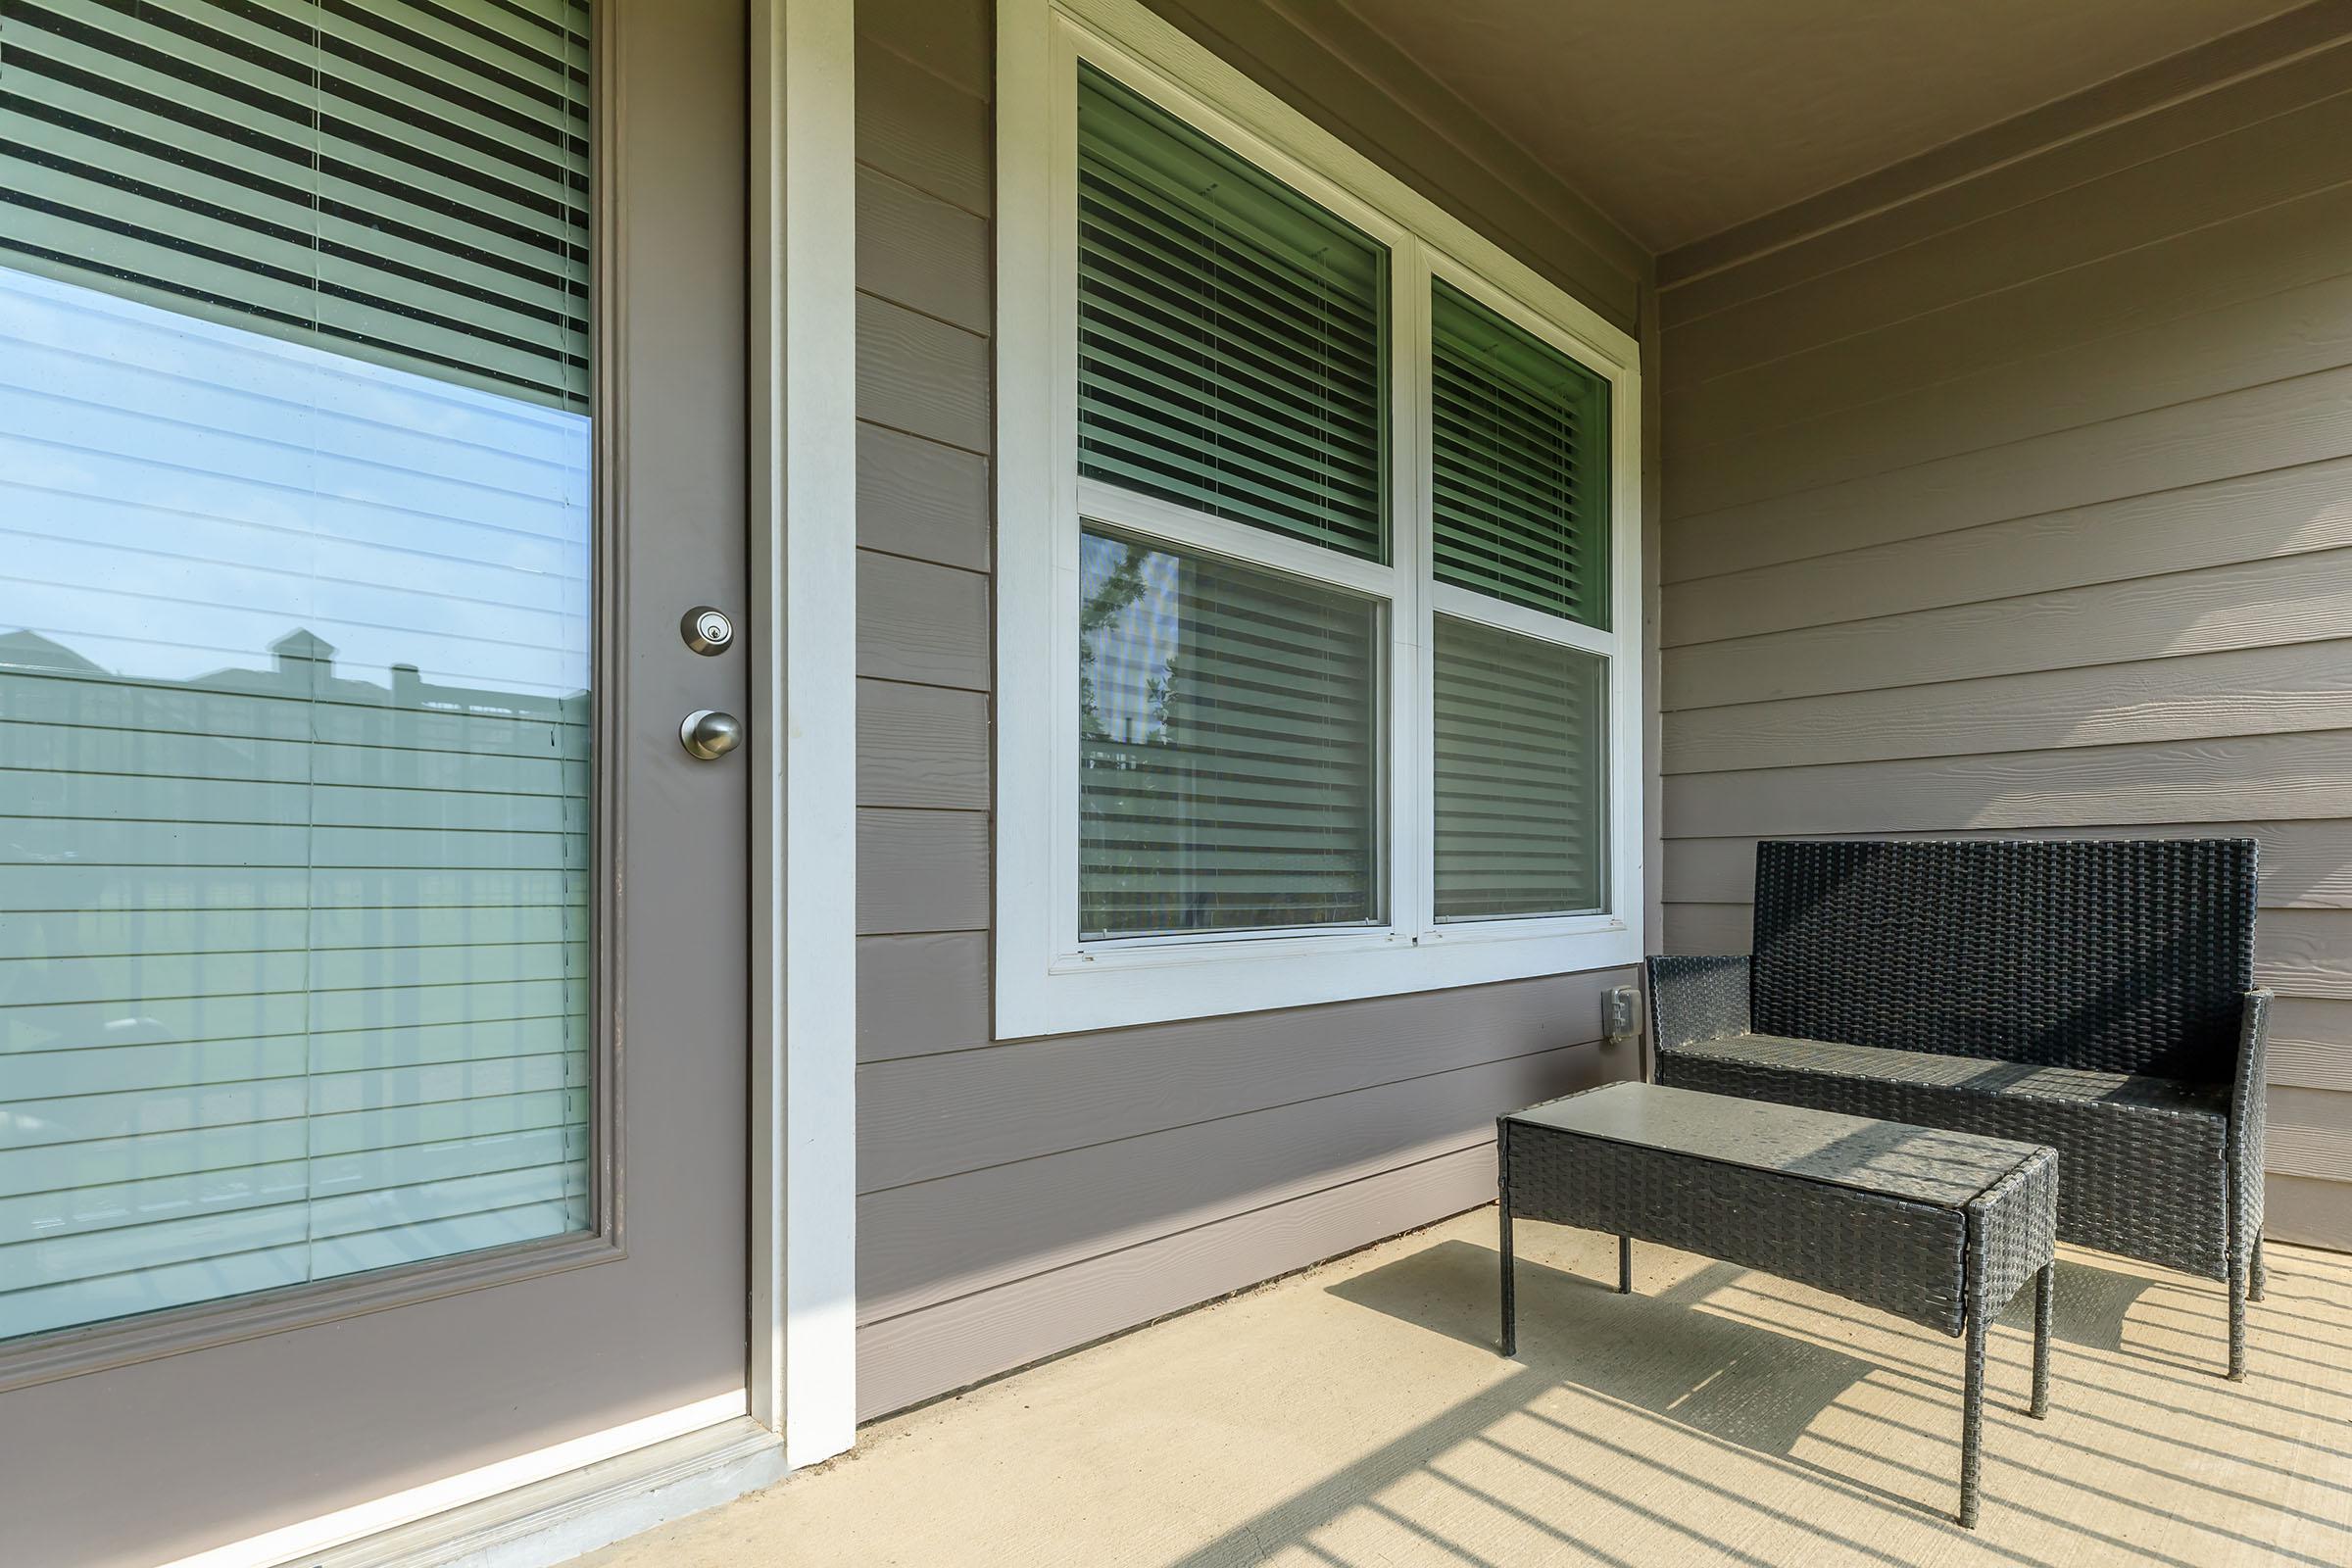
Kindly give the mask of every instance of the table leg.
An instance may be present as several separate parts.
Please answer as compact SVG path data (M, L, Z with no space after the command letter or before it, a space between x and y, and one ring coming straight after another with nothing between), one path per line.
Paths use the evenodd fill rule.
M1515 1354L1515 1261L1513 1250L1511 1201L1508 1181L1508 1129L1506 1123L1498 1139L1498 1163L1502 1174L1498 1184L1500 1353L1507 1358Z
M1977 1525L1983 1415L1983 1384L1985 1356L1985 1315L1981 1303L1972 1299L1965 1308L1964 1396L1960 1487L1959 1525L1973 1529Z
M1631 1254L1631 1236L1619 1236L1619 1276L1618 1289L1620 1294L1630 1294L1632 1289Z
M2031 1415L2036 1418L2046 1417L2048 1408L2048 1375L2049 1344L2053 1313L2054 1266L2053 1262L2043 1266L2036 1276L2034 1333Z

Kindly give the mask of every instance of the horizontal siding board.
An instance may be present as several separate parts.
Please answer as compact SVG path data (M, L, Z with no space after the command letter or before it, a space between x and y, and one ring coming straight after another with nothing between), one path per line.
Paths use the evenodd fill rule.
M1165 1315L1494 1200L1494 1159L1491 1146L1477 1146L1184 1230L858 1330L859 1420L867 1420Z
M1634 983L1631 970L1606 970L1491 987L1364 1000L1321 1007L1193 1020L1105 1033L1023 1041L942 1059L913 1059L869 1066L859 1074L859 1190L867 1192L1066 1151L1078 1145L1125 1138L1583 1043L1599 1037L1602 994L1609 986Z
M857 302L858 370L858 418L979 453L987 450L991 435L990 346L987 338L870 295L860 294Z
M2020 825L1999 829L1999 836L2026 838L2254 838L2259 841L2260 902L2262 909L2312 908L2352 909L2352 821L2323 818L2258 822L2163 822L2119 826L2088 824L2047 828ZM1745 903L1753 889L1755 838L1751 837L1705 837L1670 839L1664 884L1667 900L1688 903ZM1894 838L1940 838L1983 835L1962 828L1941 833L1896 832L1884 835Z
M894 52L976 98L993 99L994 9L988 0L859 0L856 8L857 28L869 45Z
M2352 93L2339 95L2132 165L2093 184L2058 191L1953 230L1930 246L1863 261L1678 329L1667 367L1667 388L1695 384L1831 338L1897 321L1971 296L2006 289L2194 228L2214 225L2341 181L2341 147L2352 143Z
M1875 407L1951 383L1965 398L1979 377L1996 380L2049 356L2086 372L2097 344L2340 277L2352 190L2339 185L2214 228L2193 231L2018 288L1976 298L1874 331L1835 338L1785 359L1665 397L1664 448L1677 470L1695 477L1722 447L1788 426L1801 446L1813 421L1871 416ZM2129 396L2128 390L2084 383L2095 396Z
M1662 719L1662 766L1667 773L1782 766L2300 732L2352 727L2352 640L2231 651L2170 660L2043 671L1874 692L1856 692L1669 712Z
M2256 981L2285 997L2352 1002L2352 909L2267 911L2258 918L2256 942Z
M2267 1183L2265 1236L2287 1242L2352 1252L2352 1183L2273 1172Z
M2200 813L2247 821L2352 817L2352 735L2337 732L2047 753L2006 753L1964 758L1670 776L1664 780L1666 821L1675 836L1764 836L2085 825L2119 826L2177 820L2189 801Z
M991 213L993 192L993 116L989 103L867 36L858 40L856 64L856 145L858 161L906 184L982 217Z
M2148 412L2331 368L2352 360L2352 277L2339 271L2315 282L2269 291L2178 318L2149 301L2137 328L2110 336L2036 338L2026 358L1914 388L1881 387L1903 372L1896 365L1864 367L1865 385L1845 387L1838 397L1881 393L1858 405L1830 408L1831 397L1788 405L1798 419L1722 440L1690 466L1675 506L1690 515L1800 493L1866 471L1912 466L1969 450ZM2346 191L2334 248L2352 240L2352 191ZM2290 278L2330 264L2315 256L2291 272L2282 257L2265 261ZM1697 442L1703 433L1677 420L1677 442ZM1861 343L1843 350L1858 357Z
M858 683L858 804L861 806L985 810L991 806L989 698L982 693L861 678Z
M1669 646L1714 641L2198 569L2352 546L2352 459L2337 459L1770 565L1707 576L1669 586L1663 592L1664 639Z
M1662 706L1669 710L2171 658L2225 650L2321 642L2342 637L2352 622L2352 548L2068 589L1995 601L1667 649L1662 655Z
M988 1045L994 1036L990 1006L989 939L985 931L862 937L857 942L858 1061L868 1063L970 1050Z
M862 551L858 559L858 671L861 677L987 691L991 685L990 656L992 636L988 578L971 572Z
M862 421L858 430L858 523L859 544L870 550L984 572L992 565L990 466L985 456Z
M1599 1051L1572 1048L1245 1114L868 1195L858 1201L858 1304L861 1322L878 1321L1130 1247L1484 1143L1499 1112L1600 1080Z
M989 220L905 185L876 171L860 168L857 174L857 269L858 289L983 335L992 328L992 272Z
M1682 518L1667 530L1666 581L1737 570L2352 455L2352 368L2338 368L2176 407L2004 444L1888 472L1874 473L1793 496Z
M860 808L858 814L858 934L864 935L977 930L987 926L990 914L990 822L986 812Z
M2352 1182L2352 1098L2338 1091L2305 1088L2273 1088L2269 1096L2266 1157L2267 1168L2279 1174L2338 1182Z
M1798 277L1842 264L1858 230L1861 255L1880 254L1895 245L1869 243L1868 220L1892 216L1907 207L1958 206L1963 220L2139 161L2150 151L2203 137L2205 128L2181 137L2161 123L2170 117L2195 113L2204 96L2226 98L2241 81L2253 89L2251 106L2218 118L2218 129L2271 113L2280 96L2296 101L2277 84L2303 56L2331 49L2344 34L2340 8L2314 3L2170 56L1690 244L1658 258L1660 284L1675 290L1706 277L1741 270L1766 258L1791 252L1819 256ZM2003 181L2086 142L2105 142L2104 161L2021 196L2001 194ZM1957 224L1945 220L1900 236L1902 244ZM2156 147L2142 147L2153 126Z
M1751 912L1748 904L1705 904L1669 902L1664 907L1665 933L1660 952L1676 955L1721 955L1749 953L1752 946Z
M1668 331L1870 260L1928 244L1981 220L2060 193L2146 161L2352 89L2352 44L2336 43L2298 60L2254 72L2148 115L2036 147L2017 146L2039 156L1990 155L2007 161L1962 169L1966 177L1860 215L1799 241L1757 254L1702 276L1672 282L1684 255L1661 258L1660 318Z
M2352 1001L2283 998L2274 1005L2269 1046L2269 1080L2275 1085L2352 1092Z

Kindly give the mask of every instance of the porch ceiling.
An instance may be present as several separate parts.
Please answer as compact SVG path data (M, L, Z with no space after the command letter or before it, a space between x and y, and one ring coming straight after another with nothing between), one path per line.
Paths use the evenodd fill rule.
M2289 9L2281 0L1784 0L1767 5L1702 0L1341 0L1655 253L1663 253Z

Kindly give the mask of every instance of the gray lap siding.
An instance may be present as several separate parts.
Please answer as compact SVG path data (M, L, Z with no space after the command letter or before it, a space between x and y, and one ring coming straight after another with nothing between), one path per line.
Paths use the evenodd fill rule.
M1662 717L1667 949L1685 954L1745 951L1755 839L1811 835L2251 836L2262 842L2256 982L2276 989L2268 1156L2271 1234L2352 1248L2352 43L2341 42L1947 182L1743 259L1712 241L1702 258L1662 257L1665 502Z
M992 731L992 30L987 0L867 0L858 13L859 540L858 1237L860 1416L876 1416L1483 1201L1494 1196L1493 1120L1497 1111L1635 1070L1634 1054L1598 1044L1601 992L1634 979L1627 969L1041 1040L997 1040L990 1008ZM1509 222L1552 245L1596 307L1624 318L1644 284L1640 263L1568 237L1555 217L1518 210Z

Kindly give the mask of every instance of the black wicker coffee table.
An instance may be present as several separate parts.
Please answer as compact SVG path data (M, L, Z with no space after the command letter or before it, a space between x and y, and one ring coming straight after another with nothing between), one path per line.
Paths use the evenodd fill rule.
M2037 1286L2031 1414L2045 1415L2057 1177L2055 1152L2034 1145L1638 1083L1617 1083L1530 1107L1498 1119L1502 1353L1516 1353L1513 1217L1541 1219L1619 1235L1619 1291L1631 1291L1631 1240L1642 1239L1794 1280L1965 1339L1959 1523L1976 1524L1986 1326L2031 1279Z

